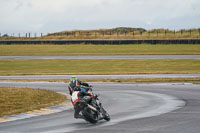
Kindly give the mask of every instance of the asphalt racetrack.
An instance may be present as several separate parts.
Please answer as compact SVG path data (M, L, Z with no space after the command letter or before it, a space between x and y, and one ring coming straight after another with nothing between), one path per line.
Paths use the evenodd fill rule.
M83 120L77 120L73 118L73 109L66 110L59 113L34 117L10 122L0 123L0 133L63 133L67 132L80 133L125 133L196 133L200 132L200 85L188 83L91 83L94 87L94 92L100 94L100 98L105 108L111 116L111 121L109 122L102 121L94 125L88 123ZM63 83L45 82L0 82L0 86L28 87L33 88L39 88L53 90L57 92L62 92L67 93L67 84Z
M141 78L196 78L200 77L200 74L137 74L133 75L75 75L81 79L124 79ZM12 76L8 75L10 76L0 76L0 79L70 79L72 75L18 75Z
M0 59L200 59L200 55L83 55L77 56L77 55L75 56L0 56Z

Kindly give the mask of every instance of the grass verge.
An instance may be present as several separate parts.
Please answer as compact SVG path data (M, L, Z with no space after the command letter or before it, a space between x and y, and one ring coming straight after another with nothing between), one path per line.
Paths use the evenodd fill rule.
M4 87L0 87L0 117L2 117L6 115L18 114L19 113L30 111L42 108L53 105L58 104L65 101L66 100L66 96L53 92L54 91L36 89L24 88L16 88Z
M0 75L56 75L71 74L75 75L84 74L110 74L108 75L115 74L167 74L190 73L200 73L200 60L196 59L141 59L137 60L133 59L119 60L97 60L93 59L89 60L66 60L62 59L52 60L36 60L10 59L6 59L4 60L0 60Z
M21 56L42 55L46 56L49 55L53 56L60 55L189 55L200 54L200 44L198 45L189 44L189 45L178 44L158 45L160 44L154 45L143 44L139 45L137 44L131 45L33 45L27 44L29 45L0 45L0 56Z

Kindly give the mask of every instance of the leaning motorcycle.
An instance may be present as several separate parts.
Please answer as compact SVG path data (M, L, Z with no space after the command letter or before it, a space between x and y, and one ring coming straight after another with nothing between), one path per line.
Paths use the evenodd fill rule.
M99 120L103 120L103 119L107 121L111 120L109 115L105 110L100 102L98 98L98 95L93 95L95 96L91 98L90 96L85 96L79 101L78 102L79 106L82 106L82 110L80 111L82 114L85 120L89 122L94 124L98 122Z

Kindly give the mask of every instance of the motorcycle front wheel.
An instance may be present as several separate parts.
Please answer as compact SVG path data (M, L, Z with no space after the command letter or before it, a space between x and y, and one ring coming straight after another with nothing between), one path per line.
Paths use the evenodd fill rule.
M103 115L105 115L104 118L104 120L109 121L110 121L110 116L107 112Z
M85 120L93 124L97 123L98 121L98 115L96 114L97 113L92 110L88 108L86 110L86 108L82 111L83 117L84 115Z

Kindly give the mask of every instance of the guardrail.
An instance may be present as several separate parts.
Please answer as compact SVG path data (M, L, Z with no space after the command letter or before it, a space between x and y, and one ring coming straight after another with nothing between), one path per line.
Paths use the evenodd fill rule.
M102 44L200 44L200 39L159 39L153 39L151 40L0 40L0 44L9 44L7 45L16 44L56 44L60 45L69 44L97 44L95 45Z

